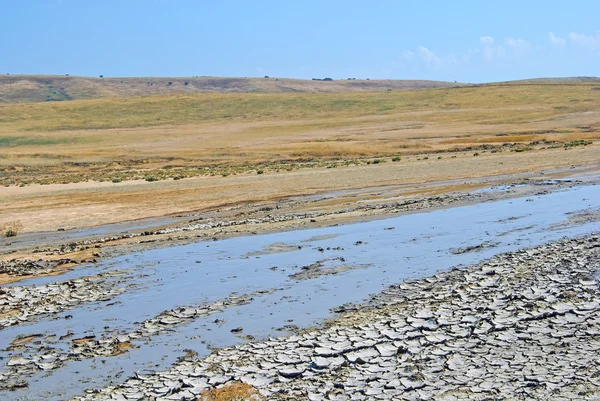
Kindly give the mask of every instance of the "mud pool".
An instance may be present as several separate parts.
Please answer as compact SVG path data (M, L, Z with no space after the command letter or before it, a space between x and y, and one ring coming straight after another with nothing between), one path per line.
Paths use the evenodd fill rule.
M542 195L439 210L353 224L272 234L241 237L152 250L116 258L75 270L62 276L32 279L10 286L32 288L118 270L123 292L103 302L84 302L60 312L30 316L23 323L0 329L0 381L8 380L10 373L7 364L14 357L31 358L44 347L52 347L55 353L67 355L73 351L72 340L88 336L103 339L135 332L147 322L151 330L153 319L165 311L181 307L216 306L213 313L182 321L130 340L134 348L116 356L71 357L58 369L38 371L27 378L28 387L17 391L4 391L1 398L9 400L63 399L80 394L87 388L95 388L122 381L136 372L147 372L164 369L190 349L204 356L213 348L276 335L317 324L332 315L331 309L347 303L359 302L393 284L430 275L439 270L475 263L499 253L536 245L561 238L599 231L600 222L593 220L567 224L570 214L600 208L600 186L579 186ZM39 334L30 346L8 350L13 340ZM228 305L222 301L236 295L247 297L243 303ZM293 279L302 271L309 272L300 280Z

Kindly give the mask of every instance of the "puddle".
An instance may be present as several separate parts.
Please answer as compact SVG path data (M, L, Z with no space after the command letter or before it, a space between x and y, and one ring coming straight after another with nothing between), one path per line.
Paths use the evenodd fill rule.
M0 330L0 374L5 371L7 360L21 352L5 350L17 336L41 335L47 337L54 335L52 347L67 351L72 339L92 335L100 338L114 332L124 333L138 330L141 323L177 307L219 302L235 294L250 294L265 290L245 304L229 307L208 316L200 317L140 341L131 341L135 347L124 354L110 357L98 357L69 363L57 370L37 374L30 379L28 390L2 393L4 400L64 399L81 393L88 388L95 388L122 381L137 371L161 370L167 367L188 348L206 356L212 347L223 347L247 341L247 335L257 339L280 334L288 329L313 325L331 316L330 309L349 302L358 302L392 284L429 275L457 265L475 263L499 253L536 245L566 236L574 236L600 230L600 222L596 220L556 227L573 213L600 207L600 186L580 186L542 195L439 210L353 224L227 239L146 251L108 260L96 265L85 266L61 276L60 281L116 270L131 271L131 289L107 302L86 303L47 318ZM57 281L55 276L22 281L13 286L35 286ZM319 269L338 269L330 274L298 275L312 265ZM69 333L73 335L61 343L60 337ZM474 250L456 253L456 249Z

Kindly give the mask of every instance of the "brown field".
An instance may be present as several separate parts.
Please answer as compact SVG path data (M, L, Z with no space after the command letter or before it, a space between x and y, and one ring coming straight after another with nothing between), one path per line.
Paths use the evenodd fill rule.
M0 222L21 220L25 231L54 230L62 226L79 227L241 203L348 188L418 183L596 164L600 161L600 84L592 82L524 82L517 83L404 91L349 93L273 93L269 94L205 93L0 105L0 184Z

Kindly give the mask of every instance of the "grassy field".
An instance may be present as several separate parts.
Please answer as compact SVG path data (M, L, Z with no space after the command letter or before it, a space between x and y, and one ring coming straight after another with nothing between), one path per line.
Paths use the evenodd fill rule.
M157 180L205 175L229 175L288 170L309 167L331 167L378 162L377 157L390 159L412 154L432 154L470 150L474 152L518 152L588 144L600 138L600 85L596 83L529 83L362 93L208 94L174 95L41 103L0 105L0 185L17 185L77 182L90 180L115 182L137 179Z

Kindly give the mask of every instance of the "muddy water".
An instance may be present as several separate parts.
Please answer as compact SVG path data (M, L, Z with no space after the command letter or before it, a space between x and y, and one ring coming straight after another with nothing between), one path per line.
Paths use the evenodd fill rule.
M33 318L31 322L0 331L0 374L7 369L6 362L14 355L31 356L25 351L7 351L10 342L17 336L40 334L39 340L65 353L70 352L72 339L92 335L99 339L120 333L130 333L141 328L140 323L176 307L213 304L234 294L250 294L258 290L270 290L265 294L257 294L246 304L225 308L220 312L190 320L159 334L131 342L137 347L119 356L89 358L70 362L60 369L38 373L29 379L29 387L24 390L2 393L2 399L63 399L112 382L119 382L134 373L163 369L189 349L206 355L212 347L221 347L247 341L247 336L258 338L279 334L293 328L312 325L331 315L330 309L348 302L358 302L390 285L409 279L421 277L458 265L474 263L498 253L539 244L556 239L600 230L600 222L576 220L578 224L556 224L569 221L569 213L600 208L600 186L581 186L543 195L441 210L355 224L256 236L240 237L214 242L206 242L142 252L106 261L100 265L85 267L61 276L60 281L116 270L128 272L128 291L108 301L84 304L57 314ZM21 281L17 286L37 286L56 281L56 277ZM300 281L289 277L305 271ZM59 338L70 333L65 340Z

